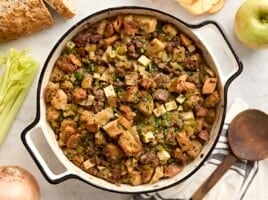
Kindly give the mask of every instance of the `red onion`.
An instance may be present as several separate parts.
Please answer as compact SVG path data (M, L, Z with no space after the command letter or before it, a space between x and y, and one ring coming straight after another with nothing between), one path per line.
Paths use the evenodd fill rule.
M30 172L23 168L18 166L0 166L0 199L3 200L40 200L40 188L35 178Z

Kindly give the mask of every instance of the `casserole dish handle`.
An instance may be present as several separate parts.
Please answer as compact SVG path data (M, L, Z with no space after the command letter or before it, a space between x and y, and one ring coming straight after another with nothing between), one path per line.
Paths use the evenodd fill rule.
M238 76L242 71L243 67L242 63L239 59L224 33L222 28L214 21L205 21L192 29L193 31L198 37L206 46L216 65L221 67L218 70L219 74L221 74L222 80L223 85L228 86L232 80Z
M32 127L31 126L31 125L25 129L22 133L21 137L24 144L27 149L43 174L44 176L50 183L55 184L67 179L70 178L71 174L70 170L66 169L62 163L62 162L57 159L55 154L49 146L45 137L42 129L40 123L39 123ZM48 159L53 159L53 166L49 166L46 161ZM42 140L42 144L36 144ZM53 170L51 169L54 168Z

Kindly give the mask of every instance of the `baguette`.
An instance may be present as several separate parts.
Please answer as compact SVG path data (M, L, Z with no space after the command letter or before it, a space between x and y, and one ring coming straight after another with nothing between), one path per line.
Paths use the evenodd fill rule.
M53 24L53 19L50 13L42 0L1 0L0 3L0 42L3 42L9 40L17 39L22 36L25 36L30 34L41 30Z
M64 17L64 18L69 19L76 15L76 9L74 4L72 0L45 0L45 2L59 14Z

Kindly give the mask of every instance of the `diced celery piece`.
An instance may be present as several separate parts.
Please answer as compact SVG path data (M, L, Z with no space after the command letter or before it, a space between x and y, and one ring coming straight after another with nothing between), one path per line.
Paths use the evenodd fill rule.
M154 140L155 136L154 138L154 133L151 131L144 133L141 134L141 138L144 143L148 143Z
M177 105L175 101L174 100L166 103L165 102L165 107L167 111L171 111L177 109Z
M160 105L160 106L154 109L153 112L156 117L159 117L165 113L166 113L166 109L165 109L164 105Z
M141 55L138 60L139 63L146 67L147 66L151 63L151 60L146 57L147 56Z
M168 153L166 150L162 150L157 152L157 157L158 157L160 161L164 161L165 162L170 159L171 155L170 157L169 151Z
M107 98L108 97L115 97L116 95L113 85L110 85L104 88L104 92Z
M192 111L188 111L180 113L183 119L184 120L188 120L195 119L194 115Z
M180 104L182 104L185 100L186 99L184 95L180 94L176 99L176 101Z

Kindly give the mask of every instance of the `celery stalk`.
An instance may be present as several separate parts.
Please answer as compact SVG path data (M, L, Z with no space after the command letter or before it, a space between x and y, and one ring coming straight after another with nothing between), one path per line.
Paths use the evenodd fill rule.
M38 70L38 65L33 59L28 56L26 51L18 51L14 49L10 49L10 51L7 55L1 52L0 53L0 125L0 144L2 144L11 126L19 111L24 100L27 95L30 88L34 80Z

